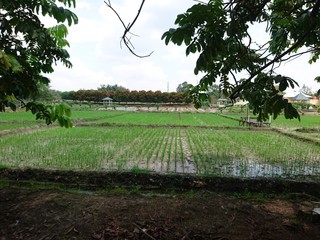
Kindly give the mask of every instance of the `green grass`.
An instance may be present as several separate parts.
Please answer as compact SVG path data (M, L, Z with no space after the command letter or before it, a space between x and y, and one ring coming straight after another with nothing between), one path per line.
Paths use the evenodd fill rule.
M36 117L30 112L20 111L16 111L18 112L0 112L0 123L7 123L28 122L33 122L42 123L44 122L40 120L36 121ZM122 115L127 112L121 111L91 111L88 110L84 111L72 111L72 119L75 120L95 120L101 118L106 118L114 116Z
M313 140L318 141L320 142L320 128L319 131L315 132L304 132L294 131L290 131L290 133L303 137L309 139Z
M99 123L106 123L129 124L148 125L152 124L157 125L162 125L193 126L237 126L237 122L233 120L221 117L215 114L188 113L184 113L170 112L167 113L163 112L133 112L123 115L115 116L111 118L104 118L94 122Z
M276 119L272 121L272 126L276 127L287 128L315 128L320 129L320 115L301 115L301 120L300 122L296 119L289 120L287 119L282 115Z
M119 111L108 111L103 110L99 111L72 111L72 119L77 120L96 120L98 119L112 117L122 115L126 113L127 112Z
M0 131L9 130L14 130L23 128L27 128L39 126L40 124L28 122L24 123L0 123Z
M282 128L315 128L320 129L320 115L300 115L301 119L301 122L297 119L286 119L283 115L279 115L275 120L273 118L271 121L271 127ZM247 115L244 113L242 114L227 114L227 116L233 117L237 119L240 119L240 117L244 117ZM250 117L257 117L251 114L250 114Z
M36 117L30 112L20 111L16 112L0 112L0 122L17 122L36 121Z

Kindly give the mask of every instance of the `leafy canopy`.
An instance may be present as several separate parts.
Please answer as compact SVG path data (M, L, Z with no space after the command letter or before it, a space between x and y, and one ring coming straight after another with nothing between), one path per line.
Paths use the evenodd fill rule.
M308 53L310 57L309 64L315 63L318 59L320 52L320 17L319 13L320 1L286 0L231 0L227 1L219 0L209 0L208 3L198 3L188 9L185 13L178 15L175 22L178 28L172 28L165 32L162 37L167 45L170 41L178 45L186 44L186 55L193 53L199 53L194 71L195 75L200 72L205 73L198 85L193 87L192 94L196 107L200 107L208 87L214 83L219 83L225 95L234 100L238 97L249 101L254 113L258 115L260 120L267 119L270 114L275 118L283 111L286 118L300 118L295 108L280 94L289 87L293 88L298 85L296 81L288 77L277 74L276 69L284 62ZM263 43L257 43L250 29L254 26L263 27L270 38ZM239 78L244 72L249 77ZM316 77L315 81L320 81L320 77Z
M191 87L193 86L189 84L185 81L184 82L178 85L176 89L176 92L189 92Z
M50 80L43 75L54 71L53 67L59 60L65 66L69 68L73 66L69 60L69 55L65 48L70 45L66 39L68 32L65 22L70 26L78 23L78 19L76 15L65 7L75 7L75 0L1 0L0 3L0 104L0 111L5 111L6 106L14 110L16 109L16 100L22 101L29 98L35 98L38 92L38 86L42 84L49 84ZM70 114L68 107L62 104L57 106L47 106L34 102L25 103L26 110L31 110L37 117L37 119L44 119L48 125L57 120L59 121L60 125L67 127L71 127ZM39 19L39 15L48 16L56 20L58 25L47 29Z

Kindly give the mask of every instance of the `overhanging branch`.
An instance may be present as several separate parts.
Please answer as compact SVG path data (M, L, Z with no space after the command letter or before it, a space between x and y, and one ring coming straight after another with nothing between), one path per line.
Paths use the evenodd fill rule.
M130 38L127 37L128 32L129 33L132 35L135 35L129 32L133 26L137 20L140 14L142 9L145 2L145 0L142 0L142 1L138 10L138 12L135 17L133 21L127 25L124 22L118 13L112 6L110 0L107 1L109 2L104 1L107 6L114 12L125 29L123 34L121 38L121 41L123 41L125 45L132 54L137 57L142 58L148 57L152 55L153 51L150 53L146 55L138 55L135 51L132 43L131 42Z
M313 7L313 8L310 15L311 19L311 24L307 30L305 32L292 46L282 53L278 55L273 59L260 68L256 71L246 80L239 86L234 90L230 96L231 100L237 97L239 93L245 86L251 82L251 80L267 68L282 60L285 61L283 58L287 55L289 54L295 49L301 45L301 44L314 28L316 23L315 22L315 18L319 12L320 6L320 0L317 0L317 1Z

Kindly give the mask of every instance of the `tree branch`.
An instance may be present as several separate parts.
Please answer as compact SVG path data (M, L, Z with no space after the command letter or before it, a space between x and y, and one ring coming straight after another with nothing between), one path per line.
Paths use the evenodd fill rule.
M142 9L145 2L145 0L142 0L141 4L138 10L138 12L133 21L133 22L126 25L118 13L112 6L110 0L107 1L109 2L104 1L105 4L114 12L125 29L123 34L121 38L121 41L123 41L125 45L131 53L135 56L139 58L143 58L148 57L152 55L153 51L150 53L146 55L138 55L134 50L133 44L131 43L130 38L127 37L128 32L129 33L133 35L135 35L129 32L137 20L140 14Z
M264 70L270 66L274 64L280 60L299 46L310 33L313 29L315 25L315 23L314 19L317 15L319 13L320 5L320 0L317 0L312 10L310 15L311 17L311 24L309 28L292 46L282 53L274 58L274 59L270 61L263 66L255 72L237 88L234 90L230 96L231 99L236 98L238 94L246 85L250 83L253 78L259 74Z

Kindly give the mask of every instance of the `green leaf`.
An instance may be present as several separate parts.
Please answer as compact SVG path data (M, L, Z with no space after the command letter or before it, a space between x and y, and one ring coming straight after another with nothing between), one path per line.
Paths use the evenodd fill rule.
M31 111L33 115L34 113L36 116L37 121L38 120L42 120L41 119L45 121L47 125L53 124L54 122L58 121L59 125L67 128L72 127L72 122L70 118L71 114L71 110L69 106L64 104L52 105L46 105L46 106L41 103L34 102L30 102L26 104L26 111Z
M187 56L191 53L200 52L199 56L195 64L194 72L196 76L201 71L208 77L202 78L197 88L193 89L193 99L196 107L201 106L201 94L207 86L219 79L223 86L222 90L227 96L231 94L232 99L241 97L249 101L254 112L262 118L266 118L271 114L275 117L284 112L288 118L294 118L298 116L292 106L278 93L300 85L296 81L286 76L273 75L278 64L288 61L288 56L300 56L294 53L312 53L311 63L317 61L319 56L317 49L320 49L319 37L320 23L318 17L313 17L314 9L318 9L317 1L286 1L282 0L268 1L234 1L210 0L205 3L198 3L189 8L186 12L177 16L175 23L179 27L167 31L162 37L166 44L172 42L178 45L186 44L185 52ZM270 36L266 41L256 44L257 37L251 34L251 26L262 23L266 25L266 35ZM248 72L248 77L244 80L238 79L237 73ZM320 77L315 80L320 82ZM273 85L278 84L278 89Z
M48 84L50 80L41 74L53 72L53 64L59 61L68 67L73 66L69 60L70 56L64 47L69 46L68 42L65 38L68 32L65 25L60 24L52 28L46 28L39 18L41 14L59 22L66 22L70 25L72 23L76 24L78 20L77 16L64 6L75 6L75 0L46 0L32 1L4 0L0 2L0 14L3 18L0 17L1 35L0 64L0 111L4 111L6 107L15 108L14 102L5 98L8 96L14 96L18 99L28 99L34 97L38 90L37 84L42 82ZM52 115L52 109L40 104L31 103L27 103L26 110L31 111L39 119L44 119L49 125L54 119L54 115Z
M168 32L164 32L162 36L161 35L161 40L165 39L169 33Z
M68 34L68 30L66 26L64 24L61 24L48 28L49 33L54 37L57 38L61 39L66 38Z
M293 107L291 103L287 103L284 109L284 114L286 119L291 119L296 118L300 121L301 121L300 116L297 110Z
M189 45L191 41L191 37L187 34L185 34L184 37L184 41L185 45L189 46L187 45Z
M287 79L282 79L280 82L279 86L279 90L281 91L285 91L288 86L289 86L287 81L285 80Z
M197 52L197 48L195 43L191 43L186 49L186 53L187 57L190 53L196 53Z

